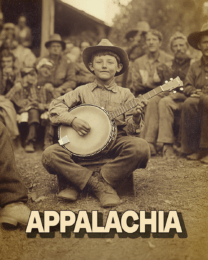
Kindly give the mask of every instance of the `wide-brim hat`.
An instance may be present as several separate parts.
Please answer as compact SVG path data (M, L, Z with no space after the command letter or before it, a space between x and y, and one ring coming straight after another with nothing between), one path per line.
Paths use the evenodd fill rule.
M150 30L150 28L149 24L145 21L139 21L137 24L137 26L131 30L126 33L125 37L128 41L131 37L132 39L138 32L139 31L146 33Z
M123 74L127 69L129 65L129 61L127 53L121 48L117 46L114 46L110 41L106 39L102 39L100 43L96 46L88 47L83 51L83 61L86 67L90 72L94 74L95 73L91 71L89 67L89 63L91 62L91 58L92 54L98 52L109 51L114 53L118 55L120 59L120 63L124 64L123 65L123 67L121 71L120 72L116 72L115 76L117 76Z
M199 42L200 42L201 36L206 35L208 35L208 23L206 23L202 26L201 31L196 32L192 33L188 36L188 41L190 45L194 48L198 50L200 50L198 46Z
M54 42L60 43L62 45L62 49L65 50L66 46L66 43L63 41L62 40L61 36L58 34L54 34L50 36L49 40L45 43L45 47L48 48L49 48L50 44Z

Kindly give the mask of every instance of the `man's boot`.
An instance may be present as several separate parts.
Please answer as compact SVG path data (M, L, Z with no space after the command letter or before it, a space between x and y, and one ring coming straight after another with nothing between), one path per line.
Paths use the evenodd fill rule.
M87 184L92 190L94 194L99 200L101 202L101 206L104 207L111 207L116 206L120 204L120 199L117 194L115 190L104 180L100 173L96 172L94 172L92 176L90 178Z

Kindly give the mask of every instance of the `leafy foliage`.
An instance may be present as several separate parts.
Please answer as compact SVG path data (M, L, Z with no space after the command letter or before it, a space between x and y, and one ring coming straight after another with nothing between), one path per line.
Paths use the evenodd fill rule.
M192 32L200 30L201 26L207 20L208 16L203 11L203 7L205 0L133 0L126 6L122 5L122 0L113 0L121 6L121 13L114 18L114 25L111 32L109 36L110 40L115 44L124 46L128 44L127 43L124 37L126 33L131 29L135 28L137 22L142 20L147 21L150 25L150 27L158 30L162 32L164 37L163 44L162 48L168 51L168 43L171 36L177 31L179 31L187 35Z

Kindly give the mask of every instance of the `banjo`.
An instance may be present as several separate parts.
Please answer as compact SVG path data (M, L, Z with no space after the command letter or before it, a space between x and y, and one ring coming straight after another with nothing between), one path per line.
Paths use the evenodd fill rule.
M166 91L170 91L178 87L183 86L183 83L178 76L177 78L173 79L163 85L156 88L143 95L128 102L118 108L114 111L109 113L107 110L96 105L84 104L77 106L71 109L69 109L69 113L75 117L87 121L91 128L89 132L85 135L81 136L70 126L62 124L58 130L59 144L66 149L71 152L72 155L83 159L93 159L101 156L109 151L113 145L116 139L117 135L117 128L115 122L115 118L136 107L141 100L148 100L162 92Z

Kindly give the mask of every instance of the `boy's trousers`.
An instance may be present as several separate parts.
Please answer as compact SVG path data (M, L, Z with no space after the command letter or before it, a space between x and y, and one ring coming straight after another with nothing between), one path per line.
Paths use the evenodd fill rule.
M100 172L107 183L109 183L112 187L116 187L135 170L139 168L145 168L147 164L148 160L150 156L150 151L148 143L144 140L140 138L128 136L118 135L115 143L108 154L114 159L108 163L104 164L101 168ZM42 162L47 171L51 174L55 174L60 175L76 186L81 190L85 187L87 183L93 172L85 167L81 166L77 164L73 161L73 157L70 152L66 150L58 144L54 144L46 149L43 153Z

